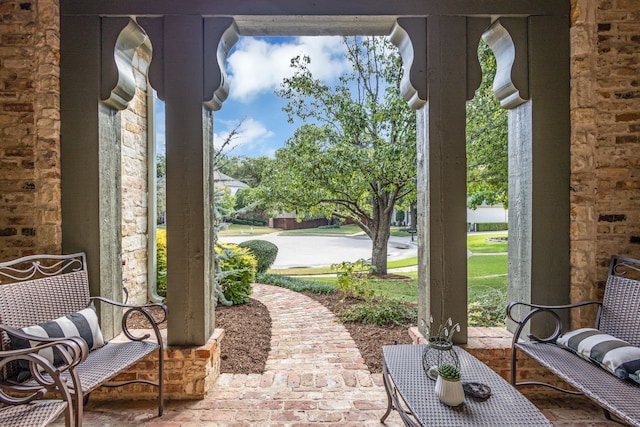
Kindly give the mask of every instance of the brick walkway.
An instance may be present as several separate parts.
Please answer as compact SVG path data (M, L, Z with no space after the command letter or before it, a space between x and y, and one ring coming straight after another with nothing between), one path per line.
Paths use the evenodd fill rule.
M168 427L173 426L291 426L321 425L326 426L380 426L379 419L386 409L387 398L380 374L370 374L354 342L344 327L336 322L330 311L320 304L304 295L281 288L267 285L255 285L252 297L263 303L269 310L272 320L271 349L264 374L221 374L215 386L204 400L188 402L168 402L162 419L154 418L155 403L151 402L93 402L86 407L83 425L89 427L110 425L122 426ZM402 426L399 416L394 411L386 421L387 426Z
M253 297L263 303L269 310L272 320L271 349L264 374L239 375L235 374L222 374L204 401L167 402L164 417L156 418L156 402L90 402L85 410L84 427L125 426L162 427L229 426L337 426L344 427L381 426L379 419L386 409L386 396L380 374L370 374L354 342L348 333L325 307L304 295L281 288L267 285L255 285ZM585 398L554 396L532 400L555 425L561 427L597 426L601 427L619 425L604 419L600 410ZM385 423L393 427L402 425L399 417L394 410ZM65 426L63 420L59 419L55 427Z

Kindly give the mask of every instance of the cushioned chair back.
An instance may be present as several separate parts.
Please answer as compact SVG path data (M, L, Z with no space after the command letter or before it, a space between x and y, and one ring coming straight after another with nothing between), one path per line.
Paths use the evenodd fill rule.
M13 261L0 264L0 323L19 328L45 322L78 311L87 307L89 303L89 287L84 254L51 257L46 255L26 257ZM0 333L0 347L4 350L11 349L9 339L6 333Z
M603 306L599 325L599 329L604 332L626 341L635 346L640 346L640 280L633 278L633 271L626 272L622 269L617 269L615 263L620 261L620 258L616 257L612 261L612 267L606 285L603 301ZM634 263L640 263L639 261L627 259L622 259ZM625 276L616 275L622 272Z

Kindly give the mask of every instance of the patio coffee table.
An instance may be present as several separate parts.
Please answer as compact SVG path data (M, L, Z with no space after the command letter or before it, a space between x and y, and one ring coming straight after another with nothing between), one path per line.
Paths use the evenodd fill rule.
M552 426L551 422L524 396L490 368L459 347L454 347L460 359L461 375L461 382L477 382L489 385L492 395L484 401L466 395L464 403L457 407L450 407L440 402L434 392L435 381L428 378L422 367L422 354L427 345L395 345L383 347L383 378L388 397L388 409L381 419L382 424L392 409L396 409L407 426L422 426L426 425L445 426Z

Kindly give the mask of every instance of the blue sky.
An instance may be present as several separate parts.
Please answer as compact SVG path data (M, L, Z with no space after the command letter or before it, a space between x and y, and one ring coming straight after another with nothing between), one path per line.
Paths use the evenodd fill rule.
M281 109L286 103L274 93L284 78L291 76L292 70L289 65L292 58L298 55L308 55L311 59L310 67L315 77L329 83L349 69L349 65L344 56L344 47L340 37L241 37L229 54L226 68L230 84L229 97L223 104L222 109L214 113L214 140L218 145L242 121L238 136L234 139L231 154L252 157L264 156L273 157L276 149L283 146L285 141L292 136L294 131L300 124L288 124L286 115ZM160 106L157 112L158 121L157 130L159 146L164 143L164 127L163 118L164 108Z

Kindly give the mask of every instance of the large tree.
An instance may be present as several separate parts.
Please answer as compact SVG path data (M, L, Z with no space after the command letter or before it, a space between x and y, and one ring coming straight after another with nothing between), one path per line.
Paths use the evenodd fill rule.
M295 211L302 217L322 215L353 221L372 239L372 262L377 274L387 274L387 248L393 211L399 200L415 195L416 175L416 143L415 114L401 97L399 90L402 73L401 60L397 51L386 38L370 37L366 38L345 38L346 56L352 67L351 72L342 75L336 84L331 86L315 78L309 68L309 57L298 57L291 60L296 73L290 78L285 79L277 94L288 101L285 109L292 123L297 118L303 123L281 149L276 151L276 157L263 180L262 188L272 208L283 211Z
M482 82L474 97L467 105L467 132L468 204L470 208L475 208L484 203L491 205L502 203L507 208L508 196L508 141L507 112L500 105L493 92L492 85L496 72L496 60L488 45L481 41L478 52L483 72Z

